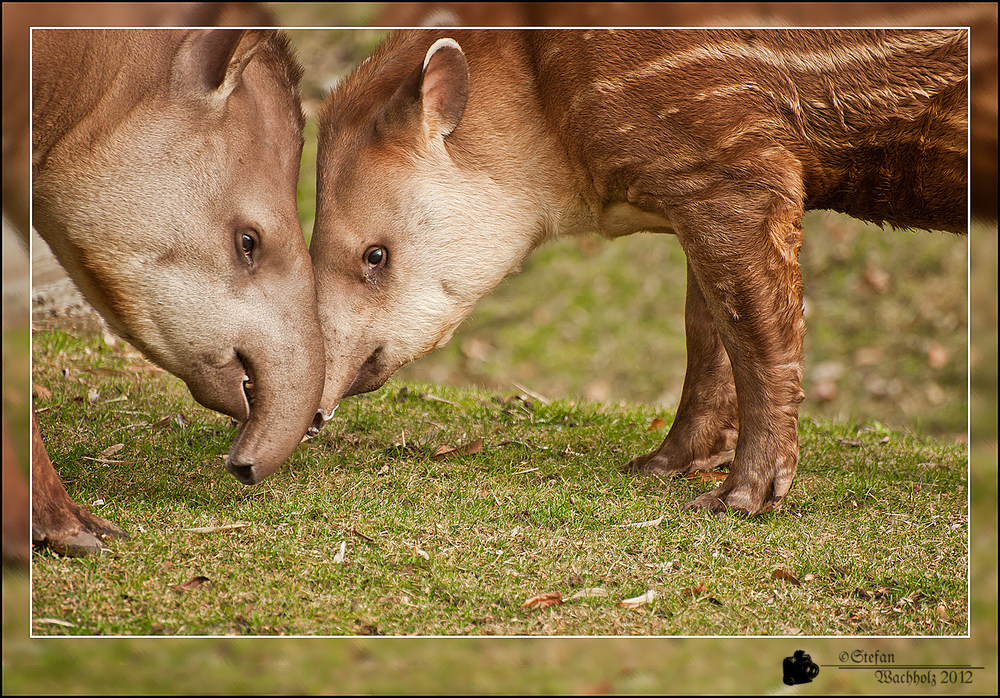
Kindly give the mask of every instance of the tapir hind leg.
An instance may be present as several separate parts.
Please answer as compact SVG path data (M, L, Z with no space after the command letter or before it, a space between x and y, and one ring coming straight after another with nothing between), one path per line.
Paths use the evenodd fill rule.
M670 430L662 444L657 450L634 459L625 466L629 471L682 474L711 469L733 460L738 432L737 399L730 361L694 274L689 263L687 275L687 292L685 314L687 365L682 394L676 416Z
M72 501L55 471L44 445L33 414L33 426L32 443L32 539L36 546L47 547L62 555L77 556L98 553L106 549L102 541L110 537L128 538L127 534L119 527L89 512Z
M802 205L792 191L747 184L740 190L716 191L712 198L671 212L678 236L731 363L738 405L739 434L729 475L718 488L693 500L686 506L721 513L729 510L753 514L777 508L789 490L796 471L798 459L798 407L802 399L802 348L804 331L801 276L798 261L802 238L801 223Z

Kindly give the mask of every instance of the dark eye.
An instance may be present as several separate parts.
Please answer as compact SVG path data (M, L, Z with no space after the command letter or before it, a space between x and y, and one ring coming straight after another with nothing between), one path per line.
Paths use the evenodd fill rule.
M385 264L387 257L387 251L384 247L378 246L372 246L366 251L364 258L370 269L373 269L381 266Z
M253 266L255 259L255 253L259 243L257 236L255 231L242 231L237 233L237 246L239 251L243 256L247 264Z

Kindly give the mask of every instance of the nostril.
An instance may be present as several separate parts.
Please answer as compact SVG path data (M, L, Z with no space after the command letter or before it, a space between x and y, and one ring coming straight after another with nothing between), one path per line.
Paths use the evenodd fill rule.
M225 467L233 476L243 484L248 485L256 484L257 478L254 469L256 464L254 462L238 464L227 458Z

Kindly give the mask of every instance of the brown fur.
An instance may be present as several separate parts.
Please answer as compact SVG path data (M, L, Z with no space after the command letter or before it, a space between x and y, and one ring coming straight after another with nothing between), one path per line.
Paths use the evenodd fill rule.
M242 481L253 482L277 468L297 444L314 415L319 396L320 338L307 252L296 212L295 196L303 121L297 90L300 69L285 37L273 31L145 30L70 30L36 30L33 34L33 218L35 226L87 298L115 330L159 364L185 379L197 400L244 422L226 465ZM38 439L33 452L33 533L35 541L65 551L99 551L101 538L116 529L69 502ZM144 23L264 22L271 15L257 6L213 5L116 6L110 9ZM259 237L252 263L238 250L240 234L248 230ZM7 143L27 134L9 127L5 108L5 192L7 185ZM252 411L241 384L246 371L255 383Z
M484 228L495 213L503 229L478 231L472 219L464 227L465 245L481 252L478 266L466 266L467 277L494 263L506 275L529 250L556 235L595 230L610 237L646 230L676 233L688 259L688 372L677 418L661 449L629 463L641 471L690 472L733 460L729 476L719 488L691 502L696 507L757 513L778 507L790 488L798 461L797 422L802 376L801 216L807 209L830 208L876 223L962 232L966 231L967 30L897 31L836 30L574 31L405 30L392 37L329 97L321 117L318 207L313 253L327 344L328 372L324 408L342 395L376 387L401 363L419 354L420 343L399 340L424 317L403 286L424 286L453 249L454 223L439 210L437 199L480 209ZM470 93L462 119L442 140L426 135L427 96L421 97L421 66L429 47L444 36L458 41L467 62ZM360 250L377 242L404 266L380 270L377 293L343 281ZM481 298L496 277L485 274L483 283L467 282ZM343 306L366 318L364 330ZM436 181L439 193L428 193L424 180ZM486 186L498 188L494 211ZM415 334L435 336L426 326Z

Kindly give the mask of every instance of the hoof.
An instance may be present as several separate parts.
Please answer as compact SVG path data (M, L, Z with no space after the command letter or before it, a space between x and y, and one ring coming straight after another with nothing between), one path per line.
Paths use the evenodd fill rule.
M129 539L128 534L118 526L81 509L78 516L73 518L65 525L54 531L46 531L34 525L32 532L33 543L36 548L47 548L60 555L72 557L107 554L111 550L103 541L110 539Z

